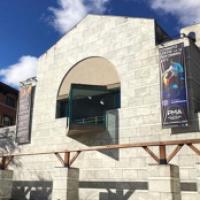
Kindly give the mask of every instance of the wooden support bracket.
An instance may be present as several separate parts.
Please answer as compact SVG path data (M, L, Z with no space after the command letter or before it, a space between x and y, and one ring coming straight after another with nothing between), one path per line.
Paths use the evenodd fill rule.
M75 152L77 153L71 158L73 159L70 159L70 152L65 152L64 154L64 158L62 158L62 157L59 153L55 153L55 154L58 159L62 164L64 167L70 168L71 166L77 158L81 152L79 151Z
M77 151L75 155L73 157L69 162L69 166L71 166L77 158L81 152L79 151Z
M55 155L64 167L64 161L60 154L56 152L55 154L54 152Z
M3 157L1 158L0 167L1 170L4 170L8 168L8 166L12 160L13 160L14 156L9 156L7 157Z
M5 165L5 169L7 169L9 164L11 163L14 158L14 156L10 156L8 157L7 157Z
M0 163L0 168L1 170L5 170L6 157L2 157Z
M154 159L158 164L159 162L160 159L155 155L153 151L146 146L141 147Z
M171 161L182 148L184 145L185 144L180 144L182 145L177 145L176 147L168 157L167 160L168 163Z
M200 155L200 150L192 144L187 144L189 148L190 147L197 155Z

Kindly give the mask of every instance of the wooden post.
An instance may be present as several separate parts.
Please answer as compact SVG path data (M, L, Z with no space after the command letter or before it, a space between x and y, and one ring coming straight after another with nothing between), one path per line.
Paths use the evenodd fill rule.
M167 164L167 160L166 151L166 146L165 145L161 145L160 147L159 145L160 159L160 164Z
M6 168L6 162L7 158L6 157L2 157L1 160L0 164L0 168L1 170L5 170Z
M65 152L64 155L64 166L68 168L69 168L70 156L70 152Z

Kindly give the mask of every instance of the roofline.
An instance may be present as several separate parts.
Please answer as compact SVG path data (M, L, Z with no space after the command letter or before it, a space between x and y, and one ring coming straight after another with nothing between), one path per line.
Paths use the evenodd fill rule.
M117 17L115 18L122 17L126 18L141 19L150 20L154 20L154 18L152 17L135 17L131 16L117 15L107 15L97 14L89 13L85 16L87 17L88 16L96 16L111 17Z
M0 82L0 86L2 86L8 90L9 90L15 93L16 94L20 93L19 92L19 91L11 86L6 84L2 82Z
M195 22L197 23L194 23L190 25L182 27L181 30L187 28L198 25L200 25L200 22Z
M61 36L53 45L46 50L45 51L45 52L41 54L38 58L39 59L43 56L51 49L55 47L59 41L72 31L74 29L85 19L89 16L97 16L101 17L99 16L108 17L112 17L121 18L119 17L123 18L121 17L125 18L140 19L155 21L155 19L153 18L136 17L128 16L112 15L109 15L95 14L89 13L87 14L76 24L68 31Z

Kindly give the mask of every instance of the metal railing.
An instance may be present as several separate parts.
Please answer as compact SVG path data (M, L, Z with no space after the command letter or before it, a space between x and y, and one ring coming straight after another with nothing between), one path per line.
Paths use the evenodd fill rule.
M95 117L90 117L78 119L72 120L72 123L79 125L101 125L105 124L106 120L106 117L104 116L93 116Z

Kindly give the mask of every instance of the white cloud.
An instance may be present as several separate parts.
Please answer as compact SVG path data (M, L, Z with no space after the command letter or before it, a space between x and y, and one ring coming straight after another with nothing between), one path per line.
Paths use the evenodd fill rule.
M150 0L151 6L154 10L160 10L166 12L164 13L169 13L178 17L179 22L184 25L188 25L200 22L200 0Z
M28 78L36 76L37 60L38 60L37 58L32 56L26 55L27 56L22 56L17 63L9 66L3 69L0 69L0 76L2 81L6 83L14 86L18 86L20 81L23 81L27 79Z
M99 13L104 13L106 9L106 4L111 0L58 0L59 8L50 7L49 9L53 14L54 16L53 21L53 25L56 30L63 34L70 30L73 26L79 22L87 13L96 13L101 14Z

